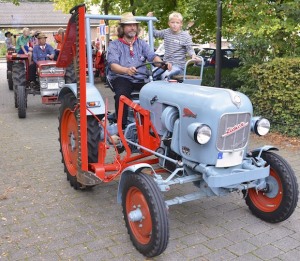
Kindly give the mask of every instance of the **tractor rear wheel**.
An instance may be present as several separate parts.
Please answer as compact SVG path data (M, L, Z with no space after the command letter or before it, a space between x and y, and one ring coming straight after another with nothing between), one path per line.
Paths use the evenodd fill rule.
M60 150L62 154L62 162L64 165L64 170L67 175L67 180L69 180L71 186L75 189L86 189L94 186L87 186L80 183L77 179L77 175L79 170L78 167L79 147L78 120L77 116L78 112L75 108L77 100L73 93L69 93L63 97L60 108L59 115L59 132ZM101 135L100 134L101 129L100 128L97 120L93 116L88 116L87 120L88 144L88 163L98 162L98 143L100 140Z
M7 78L9 90L13 90L13 85L12 72L12 68L13 62L9 61L7 63Z
M26 86L17 86L17 96L18 110L18 114L19 118L26 118L27 99L27 97Z
M26 72L25 67L23 62L17 62L19 63L14 63L12 66L12 78L13 84L14 96L15 108L18 108L18 97L17 99L18 92L17 87L20 86L26 86Z
M283 221L290 217L294 211L297 205L299 192L296 177L294 172L286 160L277 154L270 152L263 152L261 156L270 166L270 175L266 178L267 188L261 191L256 191L255 189L251 189L247 192L243 192L247 195L245 196L246 203L253 214L263 220L271 223L275 223ZM258 153L254 153L254 157L258 155Z
M76 83L76 78L75 71L73 63L71 63L66 69L65 78L65 82L66 84L71 83Z
M168 211L161 192L151 176L143 173L135 173L131 172L131 173L126 174L122 194L122 201L123 213L128 233L133 244L139 252L148 257L154 257L159 255L167 248L169 237L169 230Z

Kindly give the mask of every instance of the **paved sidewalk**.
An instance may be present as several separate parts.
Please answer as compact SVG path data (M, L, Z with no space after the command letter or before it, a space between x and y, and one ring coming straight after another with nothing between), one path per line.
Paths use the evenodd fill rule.
M41 96L28 96L27 119L19 119L14 104L14 95L8 88L6 80L6 63L0 63L0 205L0 260L135 260L146 260L143 256L136 251L130 240L123 220L121 207L116 203L117 182L99 185L90 191L76 191L70 187L63 170L58 140L58 106L41 105ZM152 260L200 260L204 261L235 260L300 260L300 210L298 205L295 212L288 220L278 224L270 224L262 221L251 215L241 195L234 193L230 196L219 198L210 198L170 207L170 239L168 247L164 253ZM290 148L286 146L279 153L285 157L293 167L300 182L300 148ZM190 188L189 186L179 186L169 193L177 195ZM251 148L264 144L264 140L256 139L251 143ZM110 90L98 85L102 93L112 98Z

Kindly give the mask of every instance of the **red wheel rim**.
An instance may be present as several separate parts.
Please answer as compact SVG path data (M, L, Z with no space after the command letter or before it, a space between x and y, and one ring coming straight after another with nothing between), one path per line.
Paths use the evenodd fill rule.
M146 244L150 242L152 230L152 223L151 216L147 202L143 194L139 189L135 187L131 187L128 192L126 198L126 212L127 216L132 211L136 210L137 206L141 210L143 217L141 221L137 221L135 222L128 220L131 230L133 234L137 241L141 244Z
M276 210L279 207L283 197L283 187L280 179L277 173L272 169L270 169L270 176L272 176L277 182L278 188L278 192L275 197L270 198L264 191L258 191L258 192L254 189L250 189L249 192L249 196L254 205L260 210L264 212L272 212Z
M73 112L69 109L67 109L63 114L61 121L61 143L62 151L66 168L67 168L70 175L72 176L76 176L77 172L78 147L78 136L77 123L76 118Z

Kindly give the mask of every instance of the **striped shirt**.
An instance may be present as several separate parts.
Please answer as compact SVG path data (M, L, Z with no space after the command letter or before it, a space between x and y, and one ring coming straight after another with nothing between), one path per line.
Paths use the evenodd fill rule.
M186 54L189 54L191 56L195 54L195 53L192 47L193 42L191 37L187 31L181 31L178 33L174 33L169 27L168 29L160 30L156 30L154 29L153 33L155 38L165 39L164 40L165 53L163 59L164 61L172 63L173 65L177 65L180 67L184 68L184 67L186 60Z

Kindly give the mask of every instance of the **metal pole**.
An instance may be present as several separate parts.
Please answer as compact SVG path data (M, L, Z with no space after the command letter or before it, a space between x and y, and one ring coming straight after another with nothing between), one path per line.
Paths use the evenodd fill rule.
M221 0L217 0L217 23L216 42L216 55L215 74L215 86L217 87L221 87L221 71L222 67L221 52L221 41L222 35L221 31L222 27L222 2Z

